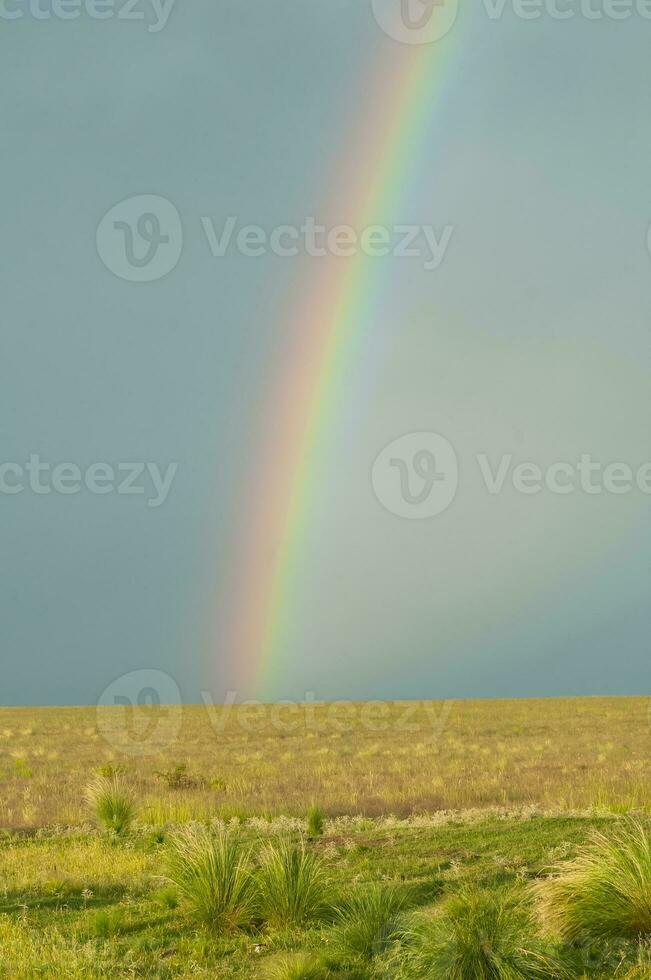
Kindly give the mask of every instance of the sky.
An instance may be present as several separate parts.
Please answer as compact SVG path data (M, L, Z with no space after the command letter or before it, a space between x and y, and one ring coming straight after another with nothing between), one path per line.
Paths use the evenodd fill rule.
M632 3L625 20L607 3L542 2L536 7L463 0L448 30L431 39L428 6L413 0L410 17L427 19L424 36L398 19L398 0L190 0L134 6L4 0L0 5L2 213L0 339L0 607L3 704L93 704L136 670L168 678L183 700L238 698L447 698L649 693L649 328L650 318L651 10ZM311 456L301 441L288 463L279 443L280 401L298 418L308 404L297 395L312 363L325 389L331 384L312 337L328 294L317 285L323 268L338 282L352 267L363 296L341 342L341 368ZM305 518L293 534L291 573L282 579L283 630L267 627L247 655L253 667L243 676L235 634L265 608L282 577L274 571L289 532L283 522L255 531L270 488L290 499L302 458L309 476L299 487ZM301 229L310 221L353 228L357 257L315 254ZM387 156L395 162L391 193L380 191L371 214L359 204ZM370 224L385 229L390 254L359 256L361 236ZM415 255L394 254L406 226L414 230ZM256 587L243 575L245 549L254 549ZM382 142L391 113L412 121ZM413 63L421 73L407 95L396 94Z

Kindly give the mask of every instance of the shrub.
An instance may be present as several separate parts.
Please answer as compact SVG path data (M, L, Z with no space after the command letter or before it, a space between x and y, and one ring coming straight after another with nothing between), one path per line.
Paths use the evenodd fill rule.
M596 832L575 859L556 869L556 876L535 883L534 888L538 897L541 920L548 931L568 941L586 937L595 939L622 938L636 939L651 936L651 836L647 826L636 820L630 820L609 836Z
M183 829L172 838L167 870L169 879L177 888L180 896L199 922L219 932L226 932L249 927L256 919L257 901L255 882L251 872L250 854L231 833L223 832L215 835L204 829L191 826Z
M87 788L85 794L85 800L93 810L99 822L107 830L120 835L128 830L135 815L135 803L132 793L124 784L118 774L110 777L104 776L97 776Z
M192 776L188 771L187 763L180 763L169 769L155 772L156 777L165 783L169 789L177 790L186 789L190 789L201 785L202 781Z
M384 952L400 935L399 919L405 905L404 898L395 886L383 888L379 886L371 886L351 894L334 912L340 925L335 936L335 944L346 955L368 959Z
M520 905L501 897L475 889L467 888L444 904L441 914L413 934L407 951L405 976L412 978L444 977L448 980L549 980L568 977L570 972L533 937L531 915Z
M263 974L265 980L328 980L332 975L320 958L314 955L298 953L300 954L285 954L271 960L267 965Z
M127 771L127 767L123 765L114 765L109 762L98 767L95 771L97 775L103 776L109 778L116 776L123 776Z
M283 840L268 846L263 852L259 878L262 900L263 917L274 926L298 925L323 917L331 906L327 899L328 887L322 863L316 855L306 849L303 844L297 845Z
M307 819L307 832L310 837L318 837L322 835L324 830L325 815L321 808L316 804L312 804L308 810Z

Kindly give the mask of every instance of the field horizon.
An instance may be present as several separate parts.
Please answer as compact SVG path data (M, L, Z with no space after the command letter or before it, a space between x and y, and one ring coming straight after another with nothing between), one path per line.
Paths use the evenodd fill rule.
M0 708L0 826L17 830L56 825L81 826L87 819L82 790L92 773L118 770L137 790L143 815L155 823L168 820L236 816L297 816L317 799L328 815L407 816L431 811L534 806L565 812L606 807L622 812L651 805L649 698L591 696L535 699L477 699L303 703L89 707Z
M228 709L232 707L254 704L270 708L276 705L291 704L304 705L329 705L341 703L349 703L360 705L372 703L400 704L423 703L439 704L447 701L460 702L502 703L517 702L566 701L615 700L645 698L651 699L651 692L644 694L638 692L612 693L531 694L494 696L456 695L452 694L435 697L363 697L306 699L286 697L270 698L245 698L240 701L213 701L210 691L203 691L207 698L202 701L195 700L161 701L159 707L177 707L205 709L207 704L211 707ZM43 711L65 709L95 710L99 705L89 702L62 702L0 704L0 712L27 710Z

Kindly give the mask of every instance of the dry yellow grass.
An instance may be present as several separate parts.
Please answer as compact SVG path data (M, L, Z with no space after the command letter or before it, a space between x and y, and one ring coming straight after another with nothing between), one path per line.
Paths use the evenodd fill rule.
M405 815L439 810L536 805L558 811L599 807L626 810L651 807L649 698L586 698L436 703L210 708L201 705L182 708L179 733L174 736L176 713L165 708L31 708L0 708L0 826L8 828L35 828L54 825L78 826L88 820L82 793L94 771L106 765L122 766L140 801L141 820L157 824L206 816L303 814L314 799L330 814ZM185 763L192 784L171 790L156 773L171 769Z

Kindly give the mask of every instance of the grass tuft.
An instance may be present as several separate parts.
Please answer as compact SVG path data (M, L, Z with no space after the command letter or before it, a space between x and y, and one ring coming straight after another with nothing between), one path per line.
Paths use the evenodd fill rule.
M225 832L215 835L200 827L188 826L172 837L167 869L169 879L176 887L180 897L198 921L216 932L230 932L250 927L255 922L257 911L257 891L251 869L250 855L233 834Z
M284 954L275 958L268 963L263 973L264 980L329 980L333 976L321 959L313 954L296 953L298 954Z
M325 815L323 811L317 804L313 803L308 810L307 819L307 832L309 837L319 837L324 833Z
M352 893L335 911L339 926L335 934L334 944L344 955L368 959L385 952L400 936L400 918L405 906L404 895L394 886L384 887L373 885Z
M409 978L444 977L449 980L558 980L568 977L569 972L534 936L530 914L521 905L500 896L469 887L444 903L440 914L412 934L406 951L404 976Z
M566 941L573 941L582 938L600 939L619 938L638 939L651 936L651 836L648 824L632 819L608 836L596 831L574 860L556 868L557 875L535 883L541 920L546 930Z
M264 848L259 875L263 916L270 925L281 927L288 925L299 926L325 916L332 906L328 896L328 884L322 862L315 854L307 850L304 844L297 845L285 840L280 840Z
M135 814L135 803L132 793L124 784L117 773L110 776L97 776L87 787L85 793L85 801L92 808L99 823L108 831L118 834L122 834L128 831L133 821Z

